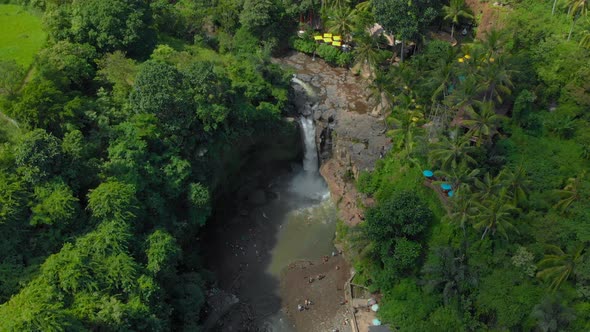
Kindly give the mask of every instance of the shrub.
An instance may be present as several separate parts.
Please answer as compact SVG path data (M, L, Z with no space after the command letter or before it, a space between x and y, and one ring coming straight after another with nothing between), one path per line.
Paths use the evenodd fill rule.
M333 65L336 65L338 60L339 55L341 51L334 47L330 45L326 44L322 44L318 46L317 51L317 55L324 59L327 62Z
M295 37L291 39L291 47L300 52L309 54L313 53L316 49L317 48L317 44L312 40L304 38Z

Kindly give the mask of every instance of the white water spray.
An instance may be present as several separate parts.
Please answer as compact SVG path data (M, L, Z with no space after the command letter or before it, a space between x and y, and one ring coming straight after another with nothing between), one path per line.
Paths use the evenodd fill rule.
M306 172L318 172L318 157L317 150L315 142L315 126L312 119L305 117L301 117L300 120L303 133L304 146L305 150L303 162L303 167Z

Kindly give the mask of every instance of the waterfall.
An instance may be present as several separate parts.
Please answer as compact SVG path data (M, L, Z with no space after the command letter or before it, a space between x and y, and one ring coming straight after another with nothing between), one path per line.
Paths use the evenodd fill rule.
M312 116L307 117L302 115L299 120L302 130L302 137L304 145L303 171L300 171L299 174L295 175L291 183L291 190L304 197L321 201L327 199L330 195L326 184L319 172L318 154L315 140L316 138L316 130ZM293 74L292 82L302 87L309 98L305 99L299 106L305 105L307 100L315 98L316 94L312 87L308 84L302 81ZM303 113L301 107L299 111Z
M300 118L301 125L303 132L303 136L305 152L304 157L303 163L303 167L306 172L318 172L318 157L317 150L315 142L315 127L313 121L313 119L305 117Z
M304 89L307 95L311 97L315 97L316 95L315 91L314 90L310 85L305 82L301 81L299 78L298 79L294 73L293 75L292 82L299 85L300 86Z

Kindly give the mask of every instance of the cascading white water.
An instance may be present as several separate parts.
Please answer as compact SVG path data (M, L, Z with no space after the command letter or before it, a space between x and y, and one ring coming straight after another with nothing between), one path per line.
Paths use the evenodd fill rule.
M305 150L303 162L303 169L307 172L318 172L318 157L317 150L315 142L315 126L313 122L313 119L305 117L301 117L300 122L302 127L303 133L304 146Z
M310 85L305 82L304 82L298 78L297 78L295 74L293 74L292 82L297 84L303 88L308 96L313 97L317 96L314 90Z
M319 174L318 169L319 165L318 160L318 155L315 140L315 127L312 117L301 116L300 122L303 133L303 138L305 150L303 164L303 172L294 176L292 183L292 190L302 196L314 199L323 200L327 199L330 194L324 179ZM315 98L315 92L310 85L293 75L292 82L302 87L311 99Z

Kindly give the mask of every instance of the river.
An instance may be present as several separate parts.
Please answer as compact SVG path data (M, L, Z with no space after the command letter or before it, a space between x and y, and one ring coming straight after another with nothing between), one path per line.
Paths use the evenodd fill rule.
M324 255L329 255L334 251L333 240L336 224L337 213L334 203L329 199L330 195L326 183L319 173L319 165L315 139L316 135L313 118L302 116L299 120L305 151L302 163L292 165L287 170L273 170L272 175L259 177L246 202L239 202L240 207L215 218L214 225L206 228L203 235L205 246L204 252L205 266L215 273L219 288L236 295L239 301L231 313L222 320L223 327L216 328L225 331L240 329L264 331L289 332L294 330L293 325L281 310L282 300L279 294L280 273L289 264L298 260L316 260ZM303 82L294 79L294 84L303 85L305 89L312 89Z

